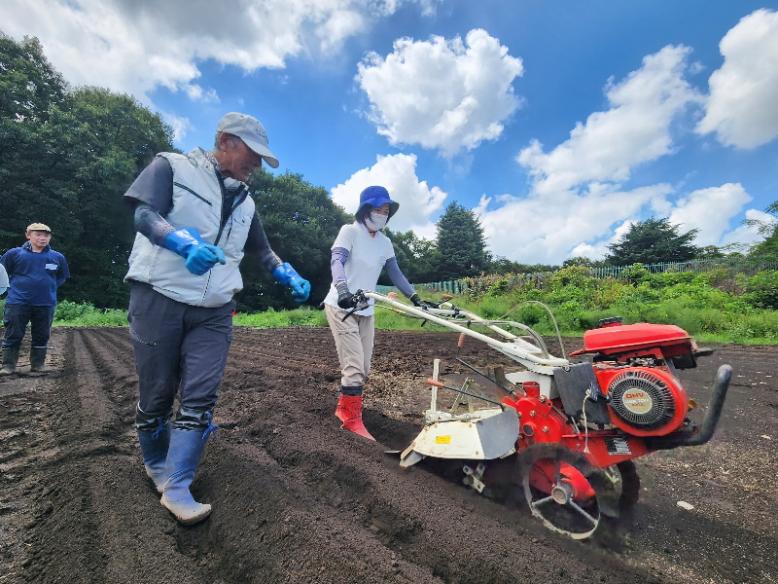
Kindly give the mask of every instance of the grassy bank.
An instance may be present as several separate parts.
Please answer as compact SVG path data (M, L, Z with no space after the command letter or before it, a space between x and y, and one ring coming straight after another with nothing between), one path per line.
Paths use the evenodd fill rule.
M577 336L596 325L599 319L612 316L621 316L625 323L647 322L676 324L703 341L745 344L778 344L778 272L772 271L762 272L754 276L733 275L724 271L699 274L689 273L671 273L653 274L635 265L625 279L597 279L589 276L585 269L575 267L559 270L542 288L530 285L508 289L504 280L496 278L488 285L456 299L462 306L489 318L510 318L534 327L544 334L552 334L554 329L548 313L534 302L542 302L551 308L563 334L567 336Z
M718 272L700 274L686 273L651 274L636 265L625 279L595 279L585 269L573 267L560 270L541 286L527 283L519 287L509 287L505 278L495 277L483 285L451 300L457 305L488 318L507 318L528 324L547 336L555 333L549 314L537 303L541 302L550 307L564 336L581 336L585 330L595 327L599 319L612 316L621 316L625 323L647 322L676 324L702 341L744 344L778 344L778 273L772 270L749 277ZM127 326L126 311L117 309L101 310L91 305L63 301L58 305L54 326L100 327L105 326ZM301 309L236 315L234 321L237 326L272 328L295 326L327 326L323 311L306 307ZM377 311L377 326L384 330L441 330L429 324L422 329L420 321L402 316L380 307Z

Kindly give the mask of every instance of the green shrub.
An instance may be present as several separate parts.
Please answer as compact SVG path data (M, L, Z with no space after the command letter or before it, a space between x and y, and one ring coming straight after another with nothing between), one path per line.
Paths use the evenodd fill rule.
M572 265L542 279L525 279L501 276L493 276L482 281L479 289L454 298L454 304L487 318L507 318L527 324L546 336L554 333L553 323L547 312L533 301L549 305L563 334L576 335L596 326L598 319L620 315L626 323L647 322L675 324L703 340L742 343L778 343L778 275L774 270L760 272L750 277L725 270L699 274L680 272L651 274L642 266L636 264L627 270L628 279L598 279L591 277L587 268ZM236 315L235 325L269 328L296 326L327 326L324 312L307 307L288 311L268 310L260 313ZM55 326L126 326L126 312L122 310L101 310L92 305L61 301L56 312ZM421 329L421 320L403 316L380 306L376 312L377 328L392 330L442 330L431 323ZM435 295L425 291L423 298L435 299Z
M573 265L558 270L554 272L549 282L551 289L562 287L593 288L596 284L597 280L591 276L591 270L584 266L579 266Z
M768 270L756 274L748 278L746 286L746 296L749 302L755 306L763 308L778 309L778 271L772 270Z
M87 314L95 312L97 310L94 305L87 303L78 303L66 300L63 300L57 304L55 315L55 320L60 322L75 321Z
M651 274L644 281L648 281L651 287L659 289L665 288L681 284L688 284L695 281L697 274L690 272L665 272L661 273Z
M238 313L233 320L233 324L237 326L248 326L258 328L280 328L292 326L322 326L326 325L326 318L324 312L306 307L292 310L284 310L276 311L271 308L265 311L256 313Z
M92 327L115 326L127 326L127 314L125 310L117 309L99 309L89 303L77 303L65 300L57 305L54 321L54 326L69 326Z
M635 263L627 268L621 273L621 277L625 279L632 284L635 285L645 282L650 282L652 276L648 269L642 263Z

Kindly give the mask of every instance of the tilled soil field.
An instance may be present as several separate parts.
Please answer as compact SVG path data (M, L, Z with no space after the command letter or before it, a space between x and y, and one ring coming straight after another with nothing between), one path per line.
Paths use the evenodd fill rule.
M341 430L333 414L339 377L333 344L327 329L237 330L215 419L222 427L211 439L193 491L198 498L214 505L209 521L190 528L179 527L159 502L144 474L132 425L137 391L130 340L124 329L58 330L54 336L51 361L54 371L43 377L20 375L0 380L0 583L199 583L203 584L345 582L557 583L562 582L675 583L778 582L778 454L778 348L722 346L697 369L681 373L691 395L704 405L716 367L727 361L736 369L719 431L709 445L654 454L637 461L642 481L641 498L631 523L602 541L577 543L546 531L523 507L506 506L477 495L429 464L404 471L383 450L404 447L418 431L428 396L423 381L430 373L432 357L448 359L444 372L453 375L456 336L440 333L379 333L365 420L379 442L373 444ZM477 366L493 363L493 354L471 342L463 351ZM690 511L677 506L679 500L695 506Z

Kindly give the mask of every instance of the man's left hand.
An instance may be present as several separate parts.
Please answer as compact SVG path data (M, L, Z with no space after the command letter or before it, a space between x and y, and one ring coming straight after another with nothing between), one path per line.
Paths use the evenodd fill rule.
M292 266L287 261L273 269L272 275L277 282L290 288L293 300L298 303L302 303L306 301L310 294L310 282L300 276Z

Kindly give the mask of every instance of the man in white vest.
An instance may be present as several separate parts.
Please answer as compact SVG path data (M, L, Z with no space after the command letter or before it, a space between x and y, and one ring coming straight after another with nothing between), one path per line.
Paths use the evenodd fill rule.
M276 281L290 288L293 298L302 304L309 296L310 284L272 251L245 182L263 161L275 169L279 163L269 146L266 130L254 116L228 112L218 124L214 151L197 148L187 154L160 153L139 175L124 195L133 204L136 235L125 280L131 284L128 316L139 381L139 397L135 423L147 474L162 497L160 502L183 524L194 524L209 516L212 506L196 502L189 491L208 436L215 428L212 418L232 336L233 296L243 288L239 265L246 251L272 273ZM180 391L178 410L170 419L176 391Z
M5 293L9 286L9 280L4 266L0 262L0 296Z

